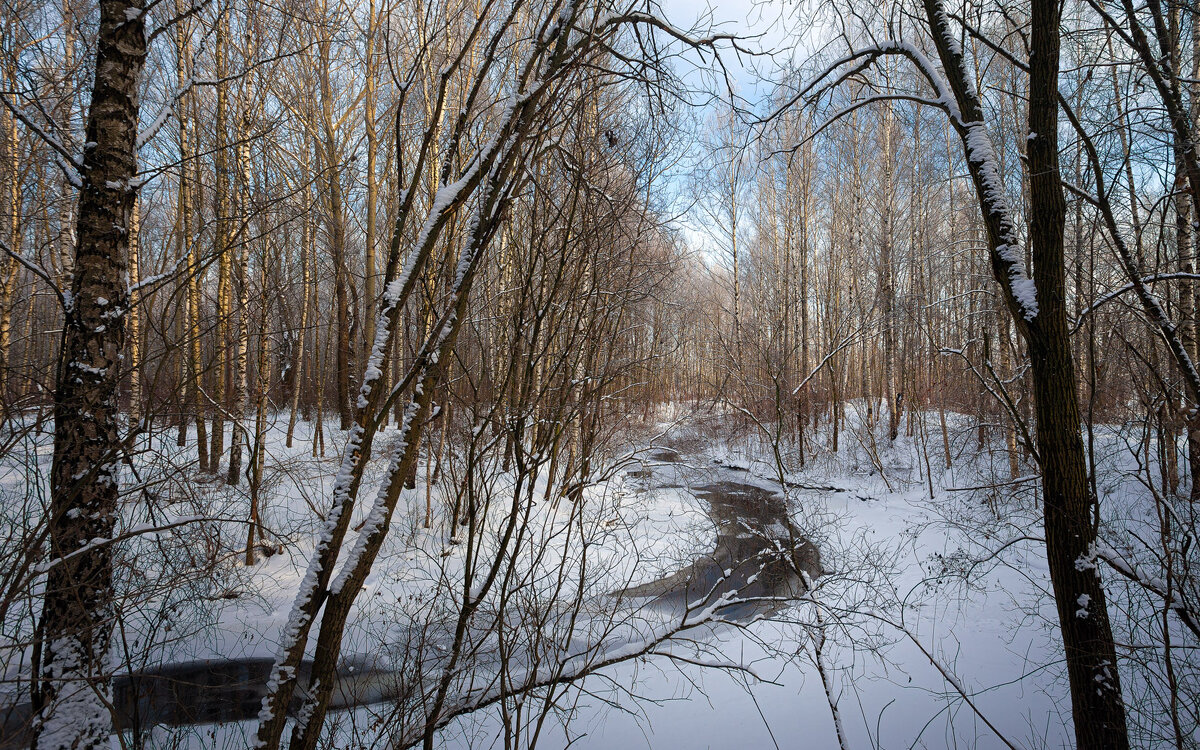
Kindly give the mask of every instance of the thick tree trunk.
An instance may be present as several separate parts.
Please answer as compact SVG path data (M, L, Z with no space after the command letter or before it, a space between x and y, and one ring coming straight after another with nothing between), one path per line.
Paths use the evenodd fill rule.
M960 112L959 128L985 223L993 271L1017 326L1028 344L1037 416L1036 438L1042 474L1046 550L1070 681L1077 748L1123 749L1129 746L1124 707L1117 670L1115 646L1094 551L1096 501L1089 487L1066 309L1064 247L1065 207L1058 161L1059 0L1032 0L1029 103L1028 167L1031 211L1029 233L1034 271L1032 285L1024 275L1013 217L999 181L994 155L977 92L967 82L965 62L940 0L924 0L931 33Z
M1032 20L1028 149L1031 209L1030 234L1039 311L1029 339L1037 420L1037 437L1042 465L1047 554L1066 655L1078 749L1129 747L1123 700L1117 671L1115 647L1099 572L1078 563L1091 557L1096 534L1093 519L1097 499L1090 494L1066 308L1064 248L1065 207L1058 162L1058 85L1060 7L1058 0L1032 0Z
M51 473L51 510L48 524L50 555L56 561L47 576L41 624L43 633L35 748L109 748L112 720L108 708L112 685L108 657L114 619L112 546L94 541L113 537L119 494L117 468L122 452L117 398L129 300L126 276L126 258L135 191L139 83L146 53L142 0L101 0L96 72L85 138L95 146L84 150L73 283L66 309L56 378L54 455Z

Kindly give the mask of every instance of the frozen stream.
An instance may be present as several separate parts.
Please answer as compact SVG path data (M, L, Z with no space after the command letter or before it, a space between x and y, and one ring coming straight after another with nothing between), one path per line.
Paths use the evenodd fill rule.
M772 599L784 600L802 594L805 586L798 570L815 579L821 573L819 551L799 534L789 519L786 503L781 495L761 485L746 483L743 471L723 466L690 466L677 452L667 449L651 454L649 467L640 473L651 489L678 486L707 504L709 516L717 530L715 549L672 575L622 591L626 597L649 597L653 605L682 614L686 608L696 609L729 594L734 602L720 611L726 619L743 620L781 606Z
M715 609L724 621L747 621L776 610L805 589L799 570L814 578L821 572L818 552L812 544L799 537L788 516L784 498L764 485L747 483L745 474L732 467L693 464L672 449L661 449L650 454L642 467L628 473L641 491L681 489L704 503L716 531L715 547L671 575L612 593L616 607L633 606L641 613L652 612L665 621L678 620L720 601L729 601ZM179 726L247 721L256 718L272 662L267 657L232 660L209 660L174 664L115 678L114 700L120 730L144 730L156 725ZM366 661L350 656L343 662L331 708L340 709L394 700L398 682L389 674L366 666ZM29 705L23 704L5 709L0 748L20 747L28 743ZM606 651L628 646L629 639L600 646Z

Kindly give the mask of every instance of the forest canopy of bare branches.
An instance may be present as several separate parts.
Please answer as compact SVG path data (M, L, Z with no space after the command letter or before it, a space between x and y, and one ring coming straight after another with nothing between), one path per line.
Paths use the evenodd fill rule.
M0 532L0 748L753 747L1200 748L1200 152L1200 5L1182 0L925 0L717 3L707 8L640 0L4 0L0 16Z

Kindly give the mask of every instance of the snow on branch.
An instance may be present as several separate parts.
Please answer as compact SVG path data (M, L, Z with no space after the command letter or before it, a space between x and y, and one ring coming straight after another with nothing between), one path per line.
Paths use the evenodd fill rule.
M947 113L963 144L964 152L977 192L989 234L989 249L995 277L1001 285L1019 323L1031 324L1038 315L1037 287L1025 271L1024 260L996 151L986 127L977 94L968 88L961 50L949 32L948 21L940 4L932 0L935 10L931 19L943 64L941 71L919 47L901 40L889 39L854 51L829 65L765 120L770 120L803 99L814 99L870 68L882 57L898 56L909 60L933 90L935 97L929 98L893 94L892 98L905 98L940 109ZM869 102L864 99L834 114L832 120L842 117Z
M1131 561L1115 549L1102 541L1098 540L1093 543L1091 557L1082 557L1076 561L1076 567L1081 570L1095 568L1095 561L1100 560L1124 577L1163 600L1165 607L1176 614L1182 624L1196 637L1200 639L1200 616L1170 588L1167 582L1159 578L1146 575Z
M51 148L57 155L56 163L59 167L70 184L77 188L83 188L83 183L81 175L83 167L83 156L73 154L59 141L52 135L24 114L4 93L0 92L0 100L19 121L34 134Z
M108 537L91 539L85 544L71 551L67 554L44 561L34 566L30 571L35 575L44 574L56 566L71 559L88 553L100 547L118 543L139 536L159 533L190 524L208 521L235 521L239 519L221 519L204 515L193 515L180 517L166 523L158 525L147 523L135 525L120 533Z
M1136 285L1131 282L1099 297L1093 304L1081 311L1071 327L1071 333L1076 332L1086 322L1086 318L1092 315L1102 306L1135 289ZM1200 273L1182 272L1175 272L1171 273L1158 274L1141 278L1141 284L1147 284L1170 280L1189 280L1200 281Z

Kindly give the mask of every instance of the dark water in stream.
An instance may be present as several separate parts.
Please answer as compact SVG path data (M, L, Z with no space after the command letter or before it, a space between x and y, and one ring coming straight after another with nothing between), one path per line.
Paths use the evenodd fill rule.
M819 553L790 522L784 496L766 487L747 483L744 471L729 466L689 464L675 449L661 449L651 453L641 467L627 473L645 491L663 488L681 488L708 504L708 514L716 529L715 547L664 578L612 593L620 600L659 611L666 618L684 618L709 610L725 620L745 622L786 607L786 600L801 595L805 588L802 572L815 579L821 572ZM116 678L113 690L117 724L121 730L144 729L157 725L181 726L241 721L256 718L272 663L271 658L175 664ZM339 673L332 708L344 708L392 700L395 681L363 664L347 664ZM28 746L30 707L26 704L0 706L0 750Z
M786 607L786 600L803 594L805 587L802 573L816 579L821 573L819 553L815 546L801 535L790 520L784 495L763 486L745 483L742 469L717 465L697 466L688 464L671 448L649 454L650 466L631 475L647 483L647 488L682 488L709 505L709 516L716 528L716 542L713 551L700 557L670 576L618 592L624 596L643 598L676 614L701 611L729 596L729 603L715 608L724 619L745 620Z

